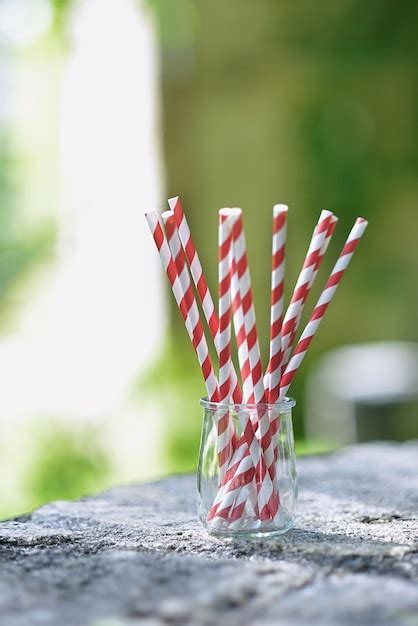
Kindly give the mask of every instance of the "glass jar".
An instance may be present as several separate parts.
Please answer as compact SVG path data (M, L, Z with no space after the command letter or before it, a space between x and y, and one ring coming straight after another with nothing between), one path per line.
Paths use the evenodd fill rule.
M198 513L202 523L209 533L223 537L257 539L276 536L289 530L293 525L297 502L297 480L292 422L292 409L296 402L289 397L277 403L252 405L246 404L221 404L210 402L206 399L199 401L203 408L203 420L197 477L198 497Z

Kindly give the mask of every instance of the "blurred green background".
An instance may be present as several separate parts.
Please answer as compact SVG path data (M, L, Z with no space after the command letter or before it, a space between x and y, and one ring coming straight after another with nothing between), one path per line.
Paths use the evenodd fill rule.
M287 296L295 283L314 224L322 207L332 210L341 218L320 275L324 280L354 220L359 214L371 221L365 239L291 390L299 405L295 415L295 430L299 452L325 449L328 442L306 441L302 419L305 376L321 355L338 345L383 339L417 341L418 193L418 113L416 84L418 11L415 3L403 0L397 3L353 0L316 2L237 1L150 0L136 5L139 14L150 15L160 64L156 83L161 106L160 135L165 181L161 180L161 197L181 196L210 287L216 289L217 209L223 206L241 206L244 214L259 332L265 361L268 347L269 287L272 205L281 201L290 205L287 252ZM125 473L114 468L112 446L103 434L112 414L102 421L75 426L55 415L35 416L26 432L27 446L7 428L2 439L3 461L13 472L14 480L5 472L0 513L4 516L18 513L51 499L71 497L124 480L195 468L200 429L198 399L204 392L196 361L175 306L167 294L169 322L164 347L138 376L132 395L138 412L152 401L163 407L159 436L161 461L144 473L134 468ZM53 209L57 201L55 151L59 128L58 121L47 126L45 145L52 145L50 161L44 154L41 172L35 155L21 154L19 132L31 133L31 128L9 127L7 116L0 119L0 317L2 335L5 339L22 303L18 296L40 269L53 262L59 217ZM71 51L70 22L78 5L70 0L39 2L40 12L49 4L48 23L33 40L16 45L4 36L0 44L0 61L14 73L17 64L35 62L52 86ZM46 88L45 106L56 107L55 88ZM28 197L32 206L29 219L24 211ZM321 285L320 280L311 298L313 303ZM7 97L8 81L0 83ZM9 2L0 0L0 13Z

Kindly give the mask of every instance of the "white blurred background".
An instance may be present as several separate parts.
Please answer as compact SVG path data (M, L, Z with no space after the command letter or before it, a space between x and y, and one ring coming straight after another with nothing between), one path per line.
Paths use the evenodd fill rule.
M135 383L151 357L157 355L167 327L160 263L144 226L143 210L161 206L163 183L159 124L158 57L154 26L148 11L133 0L92 0L75 3L67 20L65 51L55 50L52 44L38 44L51 25L52 9L47 0L0 0L0 56L1 124L9 131L18 163L15 174L20 180L19 210L12 223L17 235L51 225L57 232L47 257L9 293L8 300L15 313L0 336L0 371L1 387L0 418L6 451L1 457L2 492L0 498L19 508L19 482L27 469L20 459L31 455L31 440L39 418L55 418L76 429L79 421L95 425L105 447L111 444L113 477L122 481L138 475L151 476L162 471L157 407L138 407L132 393Z

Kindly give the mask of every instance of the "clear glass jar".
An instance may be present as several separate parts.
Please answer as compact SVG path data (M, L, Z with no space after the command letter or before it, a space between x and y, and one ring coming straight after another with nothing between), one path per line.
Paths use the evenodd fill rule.
M224 537L257 539L276 536L289 530L293 525L297 502L297 480L292 422L292 409L295 405L295 400L286 397L283 401L274 404L244 405L210 403L206 398L199 401L204 410L197 477L198 497L198 513L204 527L212 534Z

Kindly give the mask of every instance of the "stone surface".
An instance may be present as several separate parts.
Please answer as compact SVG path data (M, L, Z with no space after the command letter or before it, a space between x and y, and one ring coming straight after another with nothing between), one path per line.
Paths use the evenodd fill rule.
M151 484L123 487L79 501L51 503L27 516L0 524L0 626L71 626L252 625L256 626L320 624L339 625L418 625L418 442L403 444L377 443L352 447L328 456L306 458L299 461L300 503L296 527L277 541L236 543L212 538L202 530L195 514L195 482L192 476L173 477Z

